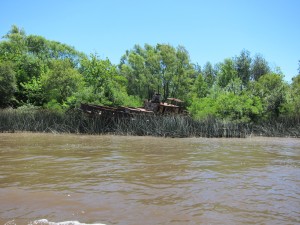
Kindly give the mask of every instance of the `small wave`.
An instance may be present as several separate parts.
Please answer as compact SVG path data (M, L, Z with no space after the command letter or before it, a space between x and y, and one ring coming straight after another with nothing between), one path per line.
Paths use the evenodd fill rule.
M99 223L91 224L81 223L78 221L72 221L56 222L51 222L46 219L40 219L42 220L38 220L34 221L28 225L106 225L104 224Z
M78 222L80 221L69 221L57 222L53 222L49 221L46 219L39 219L41 220L36 220L32 222L31 222L27 225L104 225L106 224L98 223L89 224ZM10 222L5 223L5 225L18 225L13 221L8 221Z

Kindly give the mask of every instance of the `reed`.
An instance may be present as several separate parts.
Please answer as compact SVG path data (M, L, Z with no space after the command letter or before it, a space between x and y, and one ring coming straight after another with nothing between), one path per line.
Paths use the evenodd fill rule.
M253 132L257 135L271 137L300 137L300 115L298 116L292 116L280 117L275 119L262 121L258 123L253 126Z
M214 118L209 118L200 121L194 120L188 116L170 115L165 116L153 115L150 116L137 114L133 116L117 116L105 115L91 116L78 110L69 111L65 113L43 110L30 110L6 109L0 111L0 132L41 132L64 133L93 134L105 134L128 135L148 136L171 137L246 137L252 135L275 136L285 136L300 137L300 118L281 118L275 121L265 121L258 124L237 123L231 122L221 121Z

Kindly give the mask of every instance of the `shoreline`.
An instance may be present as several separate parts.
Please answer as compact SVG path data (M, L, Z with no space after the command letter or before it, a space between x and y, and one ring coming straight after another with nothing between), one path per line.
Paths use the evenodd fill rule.
M198 136L180 137L161 136L141 135L134 135L118 134L110 133L96 134L78 133L58 132L44 132L24 131L16 131L12 132L8 131L3 131L5 132L0 132L0 136L5 134L10 135L17 134L21 134L27 135L25 134L34 135L38 135L67 136L65 135L72 136L85 136L106 137L122 137L143 138L154 138L175 139L173 138L182 139L262 139L267 138L290 139L299 139L300 141L300 137L294 136L272 136L254 135L250 135L243 137L203 137Z
M11 109L9 110L0 110L0 133L14 133L23 132L65 134L102 135L139 136L148 136L170 138L184 138L195 137L218 138L242 138L262 136L263 137L277 137L300 138L300 120L297 118L285 119L255 123L221 121L213 118L209 118L201 121L192 119L191 117L185 117L177 115L158 116L160 115L146 116L136 115L132 117L97 116L92 117L80 111L73 111L66 113L51 111L24 111Z

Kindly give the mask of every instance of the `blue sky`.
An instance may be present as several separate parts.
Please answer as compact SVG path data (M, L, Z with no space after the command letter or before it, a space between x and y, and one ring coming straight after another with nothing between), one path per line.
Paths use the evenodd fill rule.
M290 81L292 77L298 74L298 60L300 60L300 0L172 0L51 0L0 0L1 5L0 24L0 36L5 35L10 29L13 24L25 29L26 33L40 35L48 39L62 42L73 46L78 50L88 54L97 52L102 59L109 58L114 64L118 64L122 55L136 44L144 45L146 43L153 45L160 43L166 43L175 46L182 45L188 50L192 62L202 66L208 61L214 64L222 61L226 58L237 56L244 49L249 50L252 57L257 53L262 54L272 68L279 66L285 75L285 80Z

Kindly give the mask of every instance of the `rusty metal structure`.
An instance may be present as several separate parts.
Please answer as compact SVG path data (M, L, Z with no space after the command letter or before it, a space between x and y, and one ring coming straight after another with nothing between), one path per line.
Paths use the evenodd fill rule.
M103 106L99 105L87 104L82 103L80 109L80 110L91 115L100 115L120 117L126 117L136 115L162 115L179 114L186 115L188 114L184 107L184 103L182 100L174 98L167 98L167 102L161 102L161 94L154 94L151 100L144 100L144 107L121 107L123 106L115 107Z

